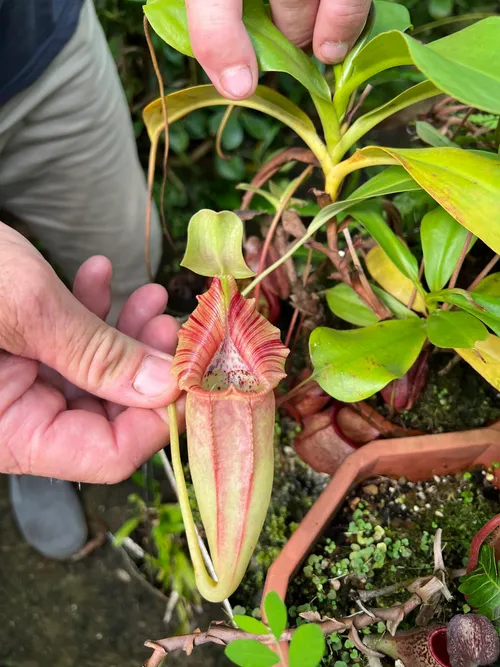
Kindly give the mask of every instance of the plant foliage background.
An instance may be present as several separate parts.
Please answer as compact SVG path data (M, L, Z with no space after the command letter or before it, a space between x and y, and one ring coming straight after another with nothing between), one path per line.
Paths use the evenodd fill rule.
M247 181L259 166L279 148L284 148L295 141L293 135L272 119L251 111L239 109L232 114L223 135L222 149L231 155L231 160L220 159L214 149L214 140L224 109L211 108L196 111L172 126L170 132L169 186L166 193L165 204L169 227L175 239L184 238L189 218L193 211L206 207L217 209L238 209L242 195L233 188L238 182ZM150 144L140 115L143 107L158 96L157 84L144 38L142 0L95 0L96 8L118 68L130 107L142 162L146 164ZM485 14L500 11L500 3L496 0L404 0L403 4L410 10L415 29L419 31L418 38L424 41L445 36L467 25L460 17L470 13ZM196 61L175 51L152 32L153 41L160 65L167 93L209 81ZM375 88L365 102L365 109L375 108L406 88L409 83L418 82L423 77L411 68L405 68L395 80L393 70L388 83L383 72L375 82ZM266 84L281 91L291 100L305 109L310 103L307 91L289 76L282 74L263 75ZM259 200L259 206L265 207L265 202ZM157 180L162 179L158 169Z

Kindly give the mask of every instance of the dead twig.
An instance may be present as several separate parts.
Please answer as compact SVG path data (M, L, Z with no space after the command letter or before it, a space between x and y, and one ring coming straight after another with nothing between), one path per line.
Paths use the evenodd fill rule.
M322 617L316 612L306 612L299 615L305 619L318 625L325 635L335 632L348 632L353 642L358 646L359 630L381 621L385 623L389 632L394 635L401 621L410 613L423 604L427 604L430 599L443 588L442 582L435 576L415 580L411 597L401 604L386 608L368 609L364 612L340 619ZM158 667L162 659L177 650L183 650L189 655L196 646L212 643L224 646L237 639L251 639L256 640L265 645L273 645L275 640L272 634L256 635L222 624L212 624L205 633L198 630L189 635L176 636L154 641L148 640L144 645L153 649L153 653L145 663L143 667ZM290 642L297 629L286 629L280 637L280 642ZM367 649L359 641L361 650Z
M412 310L417 294L417 288L418 287L414 286L407 305L408 309ZM424 260L422 257L422 260L420 264L418 275L418 279L421 280L424 272Z
M266 236L260 258L256 275L259 276L264 269L267 256L274 234L283 214L296 191L305 180L309 177L314 167L310 165L294 180L294 187L289 189L287 193L281 199L279 207L274 216ZM255 301L258 309L260 288L261 283L260 282L255 286L254 295Z
M470 246L473 236L472 232L468 231L461 253L458 260L451 278L449 282L448 289L453 289L456 285L460 271Z
M366 99L373 89L373 87L371 84L367 84L367 85L364 89L360 95L358 99L352 108L349 112L345 124L346 127L349 127L351 123L353 118L361 107Z
M227 161L231 159L230 157L225 155L223 151L222 144L222 139L224 131L235 108L235 105L229 105L225 111L218 128L216 136L216 140L215 144L217 155L222 159Z
M477 276L467 289L469 292L474 290L478 285L489 273L494 267L500 259L500 255L497 253Z
M153 44L151 37L149 23L147 16L145 14L143 25L146 39L154 71L157 79L159 90L162 108L164 126L165 140L163 160L163 169L160 200L160 216L163 230L168 242L175 252L176 248L167 226L164 210L164 201L167 177L167 166L169 150L169 133L168 114L165 97L164 85ZM146 216L146 261L149 278L152 282L153 278L150 257L150 242L151 222L152 200L153 178L154 174L148 170L148 200Z
M456 352L443 368L438 371L438 375L441 376L446 376L461 360L461 358Z
M260 188L286 164L289 162L296 161L315 166L319 166L317 159L309 149L299 148L289 148L276 155L265 164L259 170L252 179L250 185L255 188ZM242 199L241 209L249 209L250 205L255 193L247 190Z
M352 286L360 296L373 311L380 320L383 320L392 317L392 313L378 298L373 291L367 279L354 246L348 227L343 228L343 234L345 238L351 258L355 268L356 276L360 281L352 280Z

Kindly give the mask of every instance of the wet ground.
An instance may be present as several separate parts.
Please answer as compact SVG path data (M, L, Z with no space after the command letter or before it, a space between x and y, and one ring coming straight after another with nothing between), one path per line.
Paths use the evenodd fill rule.
M0 667L140 667L151 652L142 645L147 638L156 639L168 636L173 631L164 623L165 601L139 577L135 576L121 553L108 544L76 563L54 562L41 557L22 540L11 515L5 476L0 476ZM128 494L137 489L126 483L111 487L87 487L82 490L87 511L102 518L110 531L116 530L124 521ZM228 665L219 647L199 647L189 658L184 654L172 654L165 663L169 667L224 667ZM217 608L207 610L205 617L196 620L197 625L204 628L211 618L223 618L223 613Z

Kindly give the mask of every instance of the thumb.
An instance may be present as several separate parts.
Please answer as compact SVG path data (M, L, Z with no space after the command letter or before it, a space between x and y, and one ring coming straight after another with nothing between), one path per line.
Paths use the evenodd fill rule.
M25 256L16 263L9 263L10 275L8 301L0 299L0 347L14 354L40 361L54 369L78 387L102 398L128 406L150 408L161 407L175 400L179 394L176 381L171 372L172 357L139 342L112 328L84 307L62 283L48 264L40 257L31 256L26 263Z

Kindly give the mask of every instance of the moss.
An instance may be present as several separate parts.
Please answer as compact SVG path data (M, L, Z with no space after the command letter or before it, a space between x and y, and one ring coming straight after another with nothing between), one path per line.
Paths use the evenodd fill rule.
M432 433L464 430L485 425L500 418L500 403L499 396L491 386L467 364L463 363L456 364L446 375L439 375L439 371L449 358L441 354L433 356L427 384L418 401L412 410L401 415L399 419L403 425Z
M462 568L466 561L471 538L490 517L500 511L500 495L491 484L492 475L477 471L458 476L437 478L422 484L379 479L365 485L351 494L328 532L317 545L300 572L290 585L287 601L291 618L300 623L300 611L318 611L321 615L340 617L360 612L353 600L353 590L375 590L396 582L403 582L432 572L433 562L432 545L435 532L440 527L443 532L444 556L447 568ZM329 667L339 662L354 667L363 662L346 637L337 635L328 638L329 655L322 664ZM464 611L465 599L457 590L458 581L449 584L455 599L440 608L438 620L448 620L452 614ZM368 606L389 606L409 597L404 590L390 596L376 597ZM400 627L410 627L415 619L411 618Z

